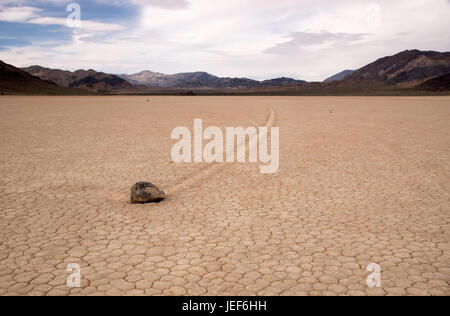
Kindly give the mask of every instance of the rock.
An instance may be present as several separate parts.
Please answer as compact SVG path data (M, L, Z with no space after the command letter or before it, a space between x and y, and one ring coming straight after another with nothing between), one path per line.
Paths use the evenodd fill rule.
M152 203L153 202L158 203L165 199L165 193L157 187L151 183L145 182L137 182L131 189L130 195L131 203L136 204Z

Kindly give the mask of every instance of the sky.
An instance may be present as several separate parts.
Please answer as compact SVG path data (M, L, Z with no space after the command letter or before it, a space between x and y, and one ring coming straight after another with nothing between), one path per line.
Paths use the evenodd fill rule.
M204 71L223 77L245 77L260 80L281 77L288 77L311 81L320 81L345 69L357 69L382 57L395 54L408 49L450 51L450 0L338 0L164 0L80 0L76 1L56 0L0 0L0 60L18 67L36 65L67 70L88 69L118 74L131 74L145 70L170 74L182 72Z

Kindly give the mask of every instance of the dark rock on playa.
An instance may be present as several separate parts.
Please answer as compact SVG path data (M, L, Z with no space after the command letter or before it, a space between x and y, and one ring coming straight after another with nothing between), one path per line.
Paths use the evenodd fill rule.
M132 204L139 204L150 203L155 202L156 203L160 202L165 199L165 193L157 187L151 183L145 182L137 182L131 189L130 196Z

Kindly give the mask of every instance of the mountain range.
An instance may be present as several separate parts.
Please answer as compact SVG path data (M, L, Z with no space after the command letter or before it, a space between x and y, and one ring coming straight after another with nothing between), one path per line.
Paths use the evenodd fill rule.
M66 88L84 90L89 92L98 93L126 94L129 93L150 93L160 89L147 85L132 84L118 76L95 71L96 70L79 70L72 72L63 70L46 68L39 66L30 66L32 67L22 68L22 70L43 80L53 82L62 87Z
M125 80L132 84L136 84L156 86L167 88L182 89L245 89L263 86L281 86L305 83L305 81L288 78L280 78L264 81L260 81L244 78L222 78L203 72L182 73L170 75L148 71L143 71L132 75L128 75L124 74L119 76Z
M7 93L77 94L84 93L107 94L175 94L188 92L192 94L241 93L300 94L345 94L374 93L394 91L429 91L434 92L449 91L450 57L450 52L443 53L431 51L408 50L392 56L384 57L357 70L346 70L335 75L322 82L309 82L287 78L279 78L262 81L245 78L223 78L204 72L181 73L169 75L150 71L144 71L129 75L125 74L117 75L89 70L68 71L35 66L20 69L0 61L0 92Z

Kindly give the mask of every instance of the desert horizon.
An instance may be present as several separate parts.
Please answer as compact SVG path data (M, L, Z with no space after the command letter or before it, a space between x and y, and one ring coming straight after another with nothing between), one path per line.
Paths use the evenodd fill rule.
M223 78L204 72L192 72L169 75L145 70L135 74L106 74L92 69L71 71L48 68L36 65L20 69L0 61L0 93L18 95L127 95L246 95L302 96L377 95L381 96L410 95L448 95L450 90L449 80L450 64L450 52L407 50L394 55L381 58L357 70L345 70L325 79L321 82L313 82L285 77L275 78L260 81L247 78Z

